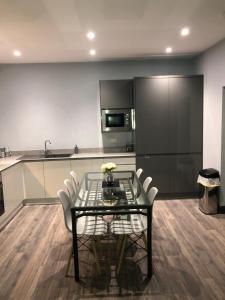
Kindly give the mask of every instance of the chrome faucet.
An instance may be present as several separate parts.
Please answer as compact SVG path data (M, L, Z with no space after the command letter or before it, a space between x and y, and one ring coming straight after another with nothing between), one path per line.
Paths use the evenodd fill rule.
M47 143L51 144L51 141L49 140L45 140L44 145L44 151L45 155L46 155L48 151L47 147Z

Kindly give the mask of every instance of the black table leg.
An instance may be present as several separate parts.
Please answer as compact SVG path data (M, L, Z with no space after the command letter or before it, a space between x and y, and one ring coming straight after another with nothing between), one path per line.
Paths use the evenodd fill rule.
M152 207L148 207L147 210L147 277L150 278L152 277Z
M76 214L74 210L71 211L72 217L72 226L73 244L73 252L74 264L75 280L78 281L79 281L79 262L78 251L77 234L77 221Z

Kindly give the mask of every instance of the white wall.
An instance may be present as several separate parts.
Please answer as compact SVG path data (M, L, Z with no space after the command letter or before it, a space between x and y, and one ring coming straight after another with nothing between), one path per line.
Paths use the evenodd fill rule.
M43 144L45 139L51 139L52 143L49 147L54 149L61 148L73 148L74 144L78 144L78 146L83 148L90 147L101 147L102 143L102 138L100 128L99 85L99 80L104 79L117 79L132 78L136 76L179 74L192 74L194 69L194 60L190 58L188 59L179 59L170 58L166 59L107 62L77 63L41 64L32 64L0 65L0 145L9 146L11 150L22 150L43 149Z
M203 167L206 168L212 167L217 169L221 171L221 136L222 114L222 98L223 86L225 86L225 40L224 40L208 50L197 59L197 72L200 74L204 74L204 119L203 148Z

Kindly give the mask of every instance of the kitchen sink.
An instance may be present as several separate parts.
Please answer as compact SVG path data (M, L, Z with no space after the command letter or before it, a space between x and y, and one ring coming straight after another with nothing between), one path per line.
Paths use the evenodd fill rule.
M26 155L22 156L19 158L17 159L22 160L37 160L45 158L66 158L71 156L73 154L69 153L46 153L48 154L32 155Z
M73 154L69 153L65 153L67 154L63 153L58 154L50 153L48 154L46 154L40 157L49 158L61 158L66 157L64 158L69 157Z

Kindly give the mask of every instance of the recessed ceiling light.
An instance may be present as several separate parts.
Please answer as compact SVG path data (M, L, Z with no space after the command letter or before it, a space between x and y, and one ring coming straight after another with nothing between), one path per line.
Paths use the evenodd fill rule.
M17 57L21 56L21 51L17 50L14 50L13 55Z
M95 37L95 33L91 31L86 34L86 35L89 40L93 40Z
M95 56L96 54L96 50L95 49L91 49L89 52L89 53L91 56Z
M185 36L189 35L190 31L188 27L186 27L182 29L180 33L182 35L180 36Z
M171 47L167 47L165 50L166 53L171 53L172 52L172 48Z

